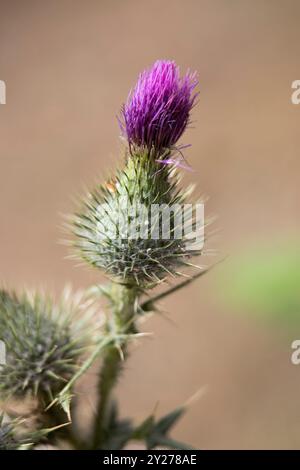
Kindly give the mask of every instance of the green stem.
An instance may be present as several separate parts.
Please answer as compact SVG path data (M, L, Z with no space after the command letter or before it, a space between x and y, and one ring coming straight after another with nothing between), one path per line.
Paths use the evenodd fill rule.
M124 286L117 284L112 284L111 288L112 310L112 314L108 321L106 326L108 333L110 333L115 337L124 335L124 339L108 346L104 356L99 376L98 389L98 403L94 422L94 426L92 438L92 449L105 448L105 443L108 436L108 430L109 418L112 401L112 392L117 382L119 376L123 368L124 362L128 355L127 347L128 339L130 334L136 333L134 322L136 300L137 298L137 291L135 287Z

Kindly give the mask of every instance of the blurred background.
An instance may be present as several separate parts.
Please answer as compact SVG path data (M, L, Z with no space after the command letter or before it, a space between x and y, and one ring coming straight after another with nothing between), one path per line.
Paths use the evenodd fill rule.
M67 248L58 242L63 238L61 214L74 210L74 198L86 187L103 180L122 157L116 116L139 72L158 59L174 59L183 70L190 68L198 71L201 95L193 114L193 124L181 142L193 144L184 154L194 171L185 175L185 182L196 181L200 193L207 194L206 213L217 216L208 245L227 258L204 278L165 301L163 307L171 321L162 316L151 317L143 328L154 333L153 339L146 339L135 347L117 391L124 414L142 420L158 404L157 413L162 414L181 404L204 386L206 390L177 426L175 436L201 449L300 448L300 367L291 364L291 342L300 337L299 262L299 234L300 162L298 149L299 141L300 107L291 103L291 82L300 78L300 3L296 0L154 0L150 2L134 0L53 0L49 2L0 0L0 77L7 85L7 104L0 107L0 278L9 287L43 287L58 293L68 281L77 288L104 281L98 272L66 259ZM83 414L92 412L93 402L87 397ZM206 257L202 265L214 264L217 258Z

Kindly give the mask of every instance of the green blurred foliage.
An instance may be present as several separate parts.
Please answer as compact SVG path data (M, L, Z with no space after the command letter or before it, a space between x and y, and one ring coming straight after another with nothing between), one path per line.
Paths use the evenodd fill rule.
M300 245L294 241L288 241L280 244L266 244L250 248L236 256L232 257L225 263L221 271L220 288L222 298L226 306L235 311L243 312L272 321L279 321L289 326L300 322Z

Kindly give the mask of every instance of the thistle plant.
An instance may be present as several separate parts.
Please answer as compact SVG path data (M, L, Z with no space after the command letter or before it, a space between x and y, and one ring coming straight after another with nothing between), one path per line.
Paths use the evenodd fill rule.
M3 413L0 417L0 450L16 450L26 445L30 445L29 437L22 437L18 432L18 426L20 423L16 420L12 420L6 423L4 420L4 416Z
M203 235L195 245L190 243L200 225L190 202L191 188L181 189L181 169L189 168L183 156L184 145L177 143L190 123L191 111L198 98L196 73L187 72L182 78L174 61L157 61L151 68L141 73L118 117L124 148L123 162L110 179L99 184L82 199L75 214L68 219L72 249L76 256L105 273L108 280L106 284L93 286L81 295L71 293L58 303L46 295L25 293L17 294L3 290L0 294L0 338L5 343L7 351L6 363L0 370L0 395L7 410L7 403L29 397L36 402L35 415L42 442L48 440L58 445L84 449L120 449L139 439L149 449L162 445L172 448L188 448L185 444L176 442L170 435L172 428L185 410L184 405L160 418L150 415L140 424L120 417L114 389L129 354L130 342L145 335L139 332L140 319L149 313L157 311L159 301L206 273L190 260L203 254ZM96 410L88 433L80 434L76 410L80 398L76 384L98 358L101 362L98 377ZM97 313L102 299L106 299L105 315L99 324ZM152 295L152 290L172 280L175 284ZM184 230L182 230L182 207L184 211ZM12 423L16 416L11 412Z

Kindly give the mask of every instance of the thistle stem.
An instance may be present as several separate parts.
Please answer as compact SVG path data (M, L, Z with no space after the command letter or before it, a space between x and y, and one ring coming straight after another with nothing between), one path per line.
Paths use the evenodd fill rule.
M105 444L108 437L108 431L109 421L112 402L112 392L123 369L124 362L128 355L128 339L127 334L136 333L134 322L136 300L137 298L137 289L134 287L124 286L117 284L111 284L111 315L106 324L107 334L113 334L116 338L119 335L124 335L124 339L119 340L113 344L108 345L107 349L104 356L98 382L98 403L94 422L94 426L92 438L92 449L105 449Z

